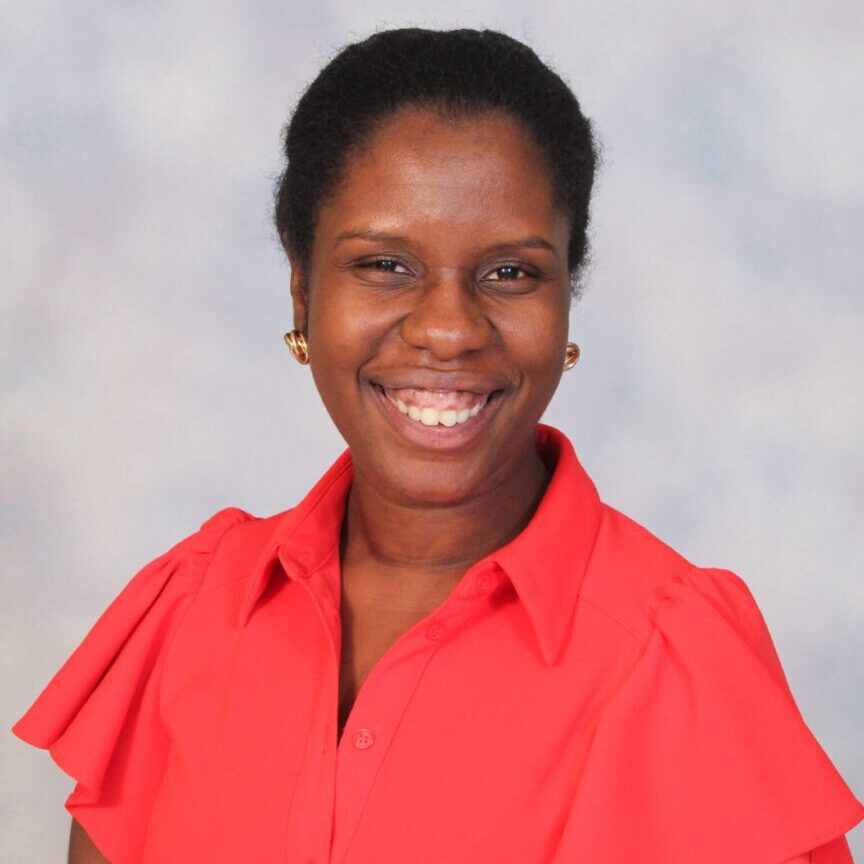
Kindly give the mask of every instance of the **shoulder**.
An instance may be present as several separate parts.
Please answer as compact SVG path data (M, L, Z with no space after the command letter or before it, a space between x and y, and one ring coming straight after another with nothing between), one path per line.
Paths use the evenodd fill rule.
M604 502L599 530L580 593L580 599L596 607L618 622L643 643L647 640L652 629L652 620L658 597L666 585L682 578L694 569L694 565L680 553L639 523Z
M169 573L176 577L182 575L190 577L184 580L188 587L191 582L197 591L210 562L231 530L240 525L256 521L257 517L239 507L229 506L220 509L204 520L196 530L181 537L163 552L145 563L134 576L129 584L139 581L152 581L152 574L156 572Z
M772 637L759 605L747 583L740 575L726 568L696 565L645 527L626 515L604 504L600 529L579 597L635 637L644 646L652 637L659 637L668 647L687 652L692 642L708 643L730 639L747 648L750 657L757 659L784 691L788 691L788 683Z
M655 850L654 859L666 861L788 861L795 850L815 849L860 822L864 810L805 723L795 701L764 618L745 580L726 568L697 566L642 526L607 506L579 599L601 610L609 626L622 626L642 643L605 706L594 736L594 751L580 783L598 792L587 805L575 808L567 832L583 854L608 849L609 837L626 837L633 848ZM693 817L670 821L670 813Z
M729 569L697 565L641 524L604 503L600 528L580 595L582 599L598 608L617 621L645 644L659 622L674 608L686 614L687 608L698 601L711 607L719 620L731 623L752 640L761 653L773 654L764 643L766 626L755 599L744 579Z
M214 546L198 592L202 594L219 588L231 582L248 580L254 567L266 550L271 548L275 533L282 520L291 509L267 516L256 516L238 507L227 507L213 515L200 527L202 532L211 532L218 539Z
M126 583L112 605L134 598L141 602L140 595L167 591L179 600L183 598L188 602L198 594L207 578L211 563L228 535L239 526L257 521L257 517L239 507L229 506L220 509L204 520L196 530L181 537L169 547L144 564Z

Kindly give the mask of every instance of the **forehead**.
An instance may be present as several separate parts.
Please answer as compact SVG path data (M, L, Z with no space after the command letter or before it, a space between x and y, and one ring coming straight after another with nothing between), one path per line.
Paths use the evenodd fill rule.
M346 162L339 187L320 213L319 227L323 233L343 230L348 223L410 226L447 229L533 233L543 230L553 234L562 215L556 211L551 183L538 147L517 121L503 113L491 112L453 122L425 109L404 109L380 125Z

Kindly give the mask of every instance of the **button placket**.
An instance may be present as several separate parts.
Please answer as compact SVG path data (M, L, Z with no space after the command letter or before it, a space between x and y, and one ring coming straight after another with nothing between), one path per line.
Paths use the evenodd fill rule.
M366 750L373 746L375 739L374 733L369 729L365 727L362 727L355 732L352 739L354 746L359 750Z
M433 642L440 642L446 631L446 626L440 621L434 621L427 626L425 633L427 639Z
M488 594L492 586L491 580L487 574L480 574L477 578L475 584L475 589L478 595L482 596Z
M473 581L473 585L474 595L478 597L484 597L490 594L496 588L499 583L499 577L497 573L488 569L477 574Z
M358 694L342 739L343 745L337 748L336 791L334 815L334 832L331 860L338 861L344 858L382 762L402 720L404 711L435 651L434 640L426 641L426 631L421 629L408 639L401 639L391 646L368 676ZM428 650L416 650L421 644Z

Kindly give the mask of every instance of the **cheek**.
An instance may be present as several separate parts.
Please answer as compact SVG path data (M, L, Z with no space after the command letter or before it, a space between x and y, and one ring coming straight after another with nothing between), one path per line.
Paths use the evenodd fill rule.
M328 366L346 366L356 361L356 353L364 344L368 344L370 318L350 302L350 295L341 289L338 284L323 284L316 286L319 290L310 307L309 324L310 354L314 351L322 362L326 362Z
M332 416L334 410L338 412L340 405L344 403L345 388L351 382L352 344L348 325L337 305L321 291L310 306L308 323L309 333L310 369L320 395Z
M318 391L332 413L343 415L357 398L359 381L364 368L379 350L387 331L385 317L376 312L355 285L340 284L339 279L315 285L319 292L310 305L309 314L309 334L311 369Z
M555 378L558 367L563 367L564 352L568 331L568 317L559 310L550 306L531 307L527 305L518 315L508 317L506 325L502 322L499 328L507 352L516 365L526 373L541 378Z

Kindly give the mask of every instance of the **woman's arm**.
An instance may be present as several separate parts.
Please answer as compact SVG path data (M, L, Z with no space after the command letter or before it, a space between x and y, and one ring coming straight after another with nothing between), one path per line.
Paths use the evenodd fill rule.
M67 864L110 864L106 858L99 852L81 825L73 817L71 825Z

